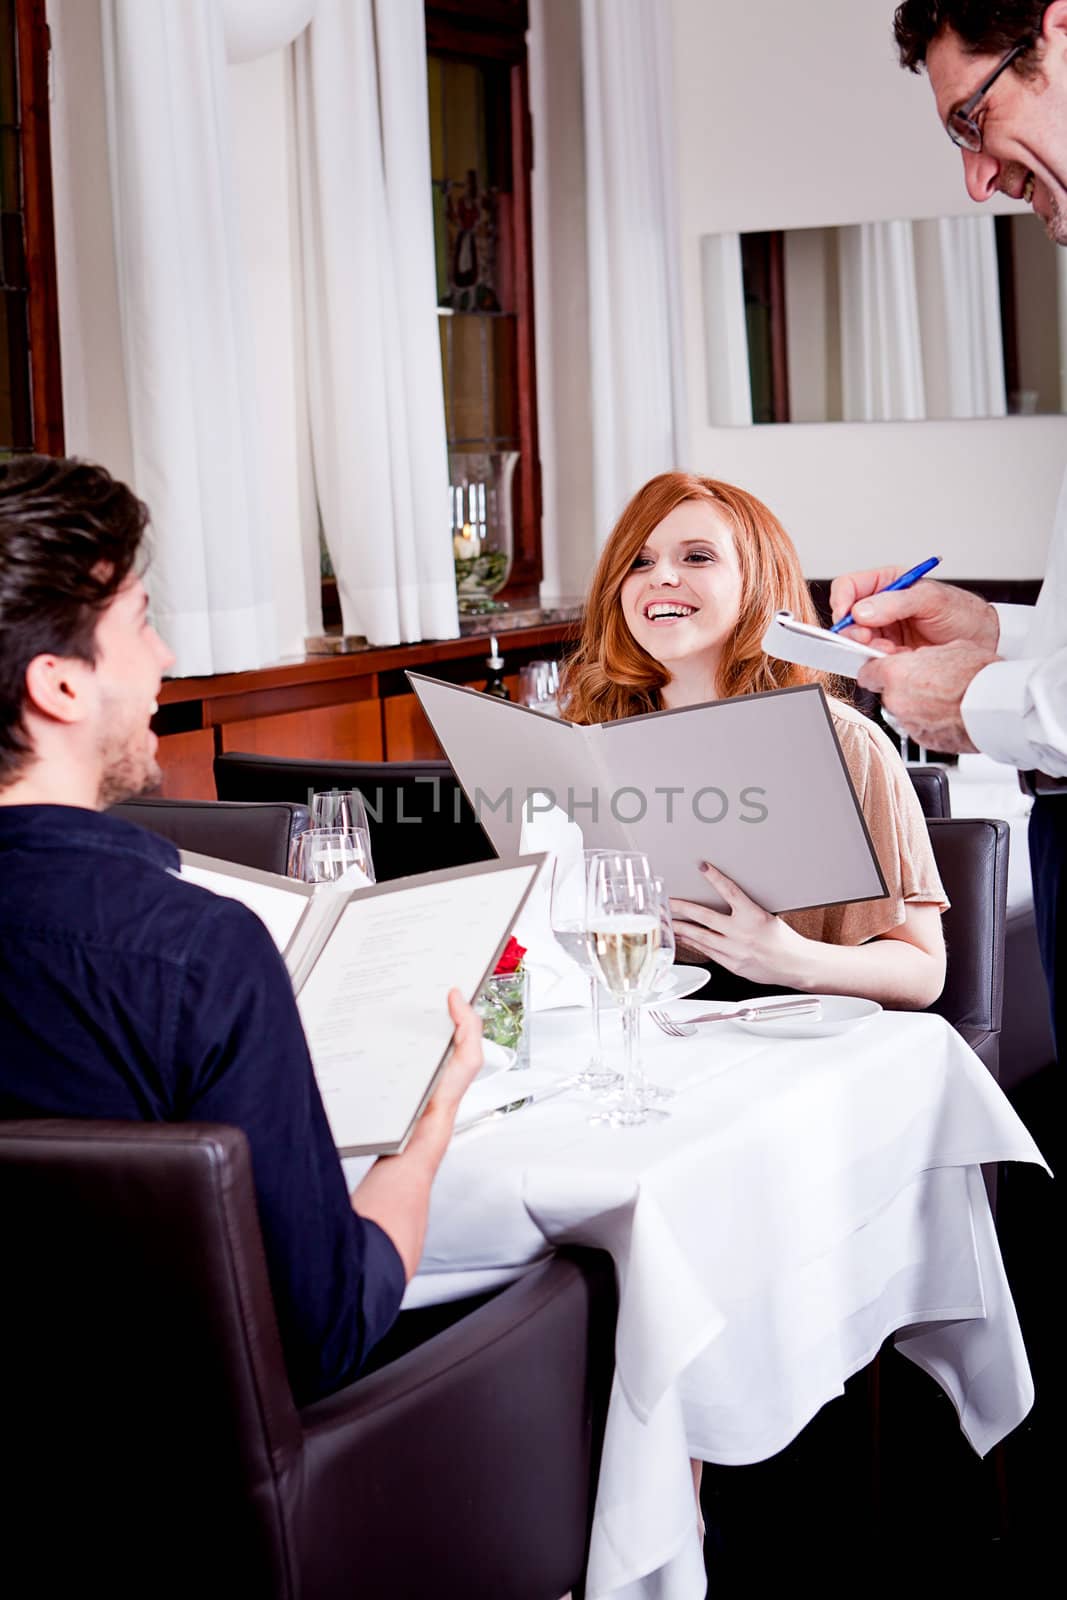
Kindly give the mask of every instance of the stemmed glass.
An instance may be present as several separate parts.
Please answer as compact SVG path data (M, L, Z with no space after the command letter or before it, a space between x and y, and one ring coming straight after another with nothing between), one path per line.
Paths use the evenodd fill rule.
M557 698L559 687L559 667L556 661L536 660L520 668L519 700L521 704L544 714L558 716Z
M374 877L367 831L361 828L341 829L311 828L298 835L295 841L290 866L290 875L307 883L338 883L352 867L358 867L368 880L373 883Z
M646 855L638 852L624 852L599 849L588 852L590 883L595 865L599 862L603 871L626 882L641 881L648 885L651 897L659 903L661 925L659 946L651 989L655 990L674 963L676 952L676 941L667 893L661 879L656 877ZM635 1091L649 1107L656 1107L674 1098L675 1090L647 1078L639 1065L634 1074ZM635 1021L635 1028L640 1029L640 1006Z
M370 827L363 795L358 789L335 789L313 792L310 797L310 809L313 828L336 829L346 831L358 828L365 831L369 840Z
M293 844L289 875L311 882L336 881L350 865L358 865L371 883L375 881L370 841L370 828L364 799L359 789L335 789L312 792L309 797L311 820L310 833L318 838L318 846L300 846L305 835L299 835Z
M601 1114L591 1120L616 1128L642 1125L648 1120L650 1107L640 1088L641 1069L638 1007L655 982L663 919L662 889L653 887L653 880L631 871L613 873L609 858L600 858L592 864L587 897L588 940L590 953L600 980L614 997L622 1013L624 1048L624 1072L621 1092Z
M588 866L598 853L591 851L566 864L558 856L554 864L550 900L550 921L554 937L582 969L589 979L592 1018L593 1048L586 1066L574 1080L576 1086L598 1090L613 1088L621 1084L621 1075L607 1066L603 1059L600 1022L599 985L596 968L589 950L587 908Z

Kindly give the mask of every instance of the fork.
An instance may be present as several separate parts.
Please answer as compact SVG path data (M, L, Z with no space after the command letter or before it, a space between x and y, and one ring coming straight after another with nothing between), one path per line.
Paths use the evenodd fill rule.
M671 1018L665 1011L649 1007L647 1013L658 1028L669 1036L678 1038L691 1036L696 1030L697 1025L707 1022L723 1020L738 1020L742 1021L763 1020L781 1015L795 1016L820 1013L821 1009L819 1000L800 998L775 1005L751 1005L702 1014L682 1021Z

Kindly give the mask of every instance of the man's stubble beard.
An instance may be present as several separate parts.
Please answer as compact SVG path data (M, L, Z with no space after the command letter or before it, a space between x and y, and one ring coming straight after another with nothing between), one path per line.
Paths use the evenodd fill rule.
M144 742L135 748L129 734L104 738L101 747L101 761L97 805L101 810L127 799L134 798L158 788L162 781L162 773L157 761ZM147 740L147 730L141 729L138 736L142 740Z

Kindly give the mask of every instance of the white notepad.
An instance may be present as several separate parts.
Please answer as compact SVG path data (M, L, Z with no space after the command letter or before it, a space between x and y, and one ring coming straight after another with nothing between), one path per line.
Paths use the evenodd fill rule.
M817 626L798 621L788 609L777 612L761 642L763 652L775 658L855 680L866 661L885 657L886 652Z
M472 1001L497 961L545 857L540 856L483 863L348 891L329 884L317 886L182 852L182 875L206 888L242 901L264 921L285 957L334 1141L343 1156L401 1151L432 1092L449 1053L452 1031L446 996L455 987Z
M887 891L821 689L816 684L585 726L572 724L475 691L408 672L409 678L479 820L502 857L517 852L524 814L557 805L582 828L585 846L646 852L671 894L709 905L719 904L699 866L705 859L716 865L766 909L775 913L886 896Z

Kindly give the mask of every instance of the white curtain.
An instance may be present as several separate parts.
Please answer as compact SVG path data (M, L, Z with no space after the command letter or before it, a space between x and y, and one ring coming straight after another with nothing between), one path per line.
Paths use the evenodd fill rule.
M423 0L318 0L312 22L294 47L304 302L313 462L323 530L338 582L344 629L381 645L458 634L458 621L448 502L447 448L437 318Z
M681 324L681 299L671 65L671 9L659 0L582 0L582 36L594 433L594 502L598 541L603 542L628 496L652 475L685 464L687 442Z
M751 424L753 419L750 369L741 252L740 234L707 235L700 239L707 396L707 421L714 426Z
M928 416L962 418L1006 415L1006 403L999 286L995 228L993 218L965 216L918 221L913 224L918 282L923 358Z
M948 364L949 416L956 418L1003 416L1007 413L998 268L994 218L962 216L936 219L941 275L944 319L949 356Z
M229 128L222 12L215 0L102 0L102 34L110 168L120 309L136 488L151 508L153 561L148 578L155 622L177 655L176 673L186 675L257 668L276 658L270 551L263 548L254 378L237 241L236 198Z
M911 222L891 221L843 227L839 234L839 270L841 318L842 403L844 421L921 419L927 415L922 358L914 241Z

